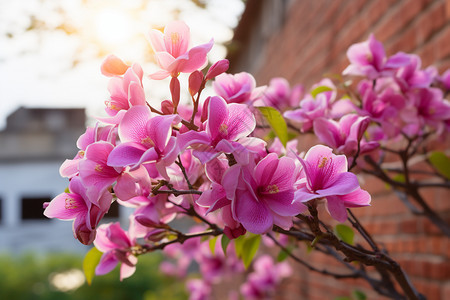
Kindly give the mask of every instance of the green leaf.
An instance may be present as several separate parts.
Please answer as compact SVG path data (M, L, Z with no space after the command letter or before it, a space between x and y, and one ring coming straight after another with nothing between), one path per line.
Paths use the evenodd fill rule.
M64 191L64 193L70 193L69 187L66 187Z
M230 239L224 234L223 233L221 240L221 245L224 253L226 256L227 250L227 248L230 242Z
M215 247L217 239L217 236L215 236L209 240L209 247L211 251L212 254L215 255Z
M98 250L97 248L93 247L86 255L83 261L83 269L88 285L91 285L93 279L95 275L95 269L98 264L103 253Z
M286 246L286 250L282 249L280 251L277 257L277 262L281 262L285 260L289 255L292 251L293 247L292 246L288 246L287 248Z
M243 235L242 235L235 239L234 240L236 255L237 257L241 257L245 240L245 236Z
M404 174L398 174L396 175L391 179L397 182L403 183L407 182L406 181Z
M354 290L352 293L352 298L354 298L356 300L366 300L367 298L367 296L363 292L358 290Z
M444 176L448 179L450 179L450 159L445 153L437 151L430 153L429 159L430 163Z
M353 245L354 235L352 228L343 224L337 224L334 230L337 237L343 241L348 244Z
M333 89L327 86L319 86L317 87L310 92L311 94L314 98L319 94L323 92L332 91Z
M259 247L261 239L261 235L253 235L251 236L245 240L241 254L242 254L242 258L245 268L248 268L252 261Z
M404 174L398 174L393 177L392 178L393 181L401 183L405 183L406 181ZM387 183L385 183L385 187L386 189L390 189L391 187L391 185Z
M274 108L270 107L257 107L258 109L265 118L280 140L284 147L286 147L286 144L288 140L287 126L285 121L280 112Z
M334 298L334 300L351 300L349 297L345 296L341 296Z

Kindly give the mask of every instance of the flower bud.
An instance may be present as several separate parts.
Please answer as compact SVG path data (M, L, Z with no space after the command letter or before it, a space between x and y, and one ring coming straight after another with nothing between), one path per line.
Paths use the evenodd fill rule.
M161 110L163 114L168 115L173 114L174 110L174 106L172 102L173 101L167 100L163 100L161 104Z
M177 77L172 77L171 81L170 82L170 91L172 96L172 100L175 110L179 103L180 97L180 83Z
M106 76L110 77L123 75L127 70L130 67L124 63L121 59L114 55L109 55L103 62L101 66L101 73Z
M198 92L201 87L203 80L203 75L201 71L199 71L197 70L190 74L189 79L189 91L191 95L192 96L193 96Z
M145 237L146 240L154 242L158 242L160 241L167 236L167 233L165 229L157 229L150 231Z
M153 227L158 227L159 224L155 222L149 218L145 216L141 215L139 215L135 218L137 222L143 226L148 227L155 228Z
M201 121L202 123L206 121L208 118L208 109L211 97L207 97L204 103L202 108Z
M227 59L223 59L218 61L211 66L208 71L205 78L208 80L212 79L221 74L227 71L229 67L229 62Z

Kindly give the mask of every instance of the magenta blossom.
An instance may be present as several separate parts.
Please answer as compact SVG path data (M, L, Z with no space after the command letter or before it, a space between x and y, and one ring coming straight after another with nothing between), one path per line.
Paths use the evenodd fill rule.
M419 56L413 54L409 54L410 62L406 65L399 69L396 73L395 78L401 88L405 92L412 88L425 88L429 87L433 80L434 69L420 70L421 64L421 60Z
M353 156L358 152L358 144L360 144L360 154L366 153L374 149L380 145L376 142L367 142L363 140L363 135L370 123L370 117L360 117L355 114L350 114L343 117L337 122L333 120L329 120L324 118L319 118L314 121L314 132L320 140L329 146L344 154L348 157Z
M100 141L89 145L86 150L85 159L80 161L78 169L79 168L80 177L83 183L88 187L93 187L100 191L105 190L113 184L121 174L122 168L114 168L107 165L107 160L110 153L114 148L112 144L104 141Z
M314 199L326 198L327 208L331 216L338 221L343 222L347 219L346 207L357 207L370 205L371 196L366 192L360 189L356 175L347 171L347 158L343 155L334 155L331 148L321 145L316 145L307 152L304 159L298 158L303 166L305 177L298 181L298 188L295 194L295 202L307 202Z
M408 64L409 62L409 57L407 54L400 52L387 59L382 43L376 40L373 34L371 34L368 40L364 42L355 44L350 47L347 52L347 56L351 63L343 72L344 75L366 76L370 80L376 79L379 77L392 74L397 69Z
M450 90L450 69L447 69L442 75L437 77L438 82L441 82L445 90L448 91Z
M289 229L292 225L292 217L303 211L306 207L299 202L293 203L294 197L294 183L298 169L293 159L286 157L279 158L275 153L269 154L256 165L253 162L245 166L235 165L229 168L224 174L221 183L228 200L231 200L231 215L235 221L241 223L245 229L253 233L259 234L267 232L271 229L274 224L286 229ZM229 204L225 199L217 197L219 202L212 204L214 210Z
M105 111L111 116L116 116L120 110L128 110L131 106L138 105L146 105L145 95L142 84L143 70L138 64L133 64L125 73L123 77L116 76L110 79L108 86L108 89L110 93L110 100L105 102L106 106Z
M75 177L70 181L69 188L69 193L63 193L55 197L45 208L44 215L49 218L57 218L63 220L74 220L73 225L73 232L75 237L82 243L87 245L92 243L96 234L96 228L99 222L107 211L108 211L112 200L112 196L109 192L105 191L99 194L97 191L89 191L83 186L79 177Z
M200 279L191 279L186 282L186 285L189 292L189 300L209 300L212 292L212 288L211 283L205 281Z
M240 223L233 218L231 208L231 200L227 198L227 193L224 187L231 184L226 181L232 179L231 183L233 186L235 182L230 175L223 181L223 177L228 168L229 169L227 160L218 158L215 158L206 164L206 174L211 183L210 189L205 190L199 198L196 203L201 206L209 208L206 213L207 214L213 211L219 210L221 219L225 227L224 231L230 239L237 237L246 232L242 227Z
M301 129L303 133L309 130L313 127L313 121L320 117L327 117L330 115L333 102L335 101L336 95L336 88L332 82L328 79L323 79L317 84L312 86L312 91L316 88L321 86L325 86L331 89L330 91L325 91L318 94L314 97L310 94L306 95L306 97L300 101L300 108L292 111L287 111L282 115L286 118L296 122L302 123Z
M281 282L283 278L288 277L292 274L292 270L288 263L286 262L275 264L272 258L268 255L263 255L255 260L253 265L254 271L250 273L246 282L242 285L240 290L245 299L253 300L266 299L270 299L274 297L278 286Z
M98 141L106 141L114 145L116 140L117 134L117 127L109 125L107 126L99 126L98 122L95 127L88 127L85 133L80 136L77 141L77 147L80 149L74 158L75 159L70 160L68 159L64 161L60 168L60 176L65 177L71 178L79 174L78 166L79 162L85 157L85 152L88 146Z
M208 120L206 126L206 131L199 132L193 131L189 131L179 136L178 141L182 150L190 145L195 144L193 153L203 164L218 156L221 152L234 154L237 161L244 164L248 163L249 153L253 148L257 148L261 146L260 139L254 138L246 138L255 128L256 124L255 118L253 114L246 105L233 103L228 105L222 98L214 96L210 98L208 109ZM241 140L245 139L245 143Z
M138 231L133 221L130 224L130 228L128 232L123 230L118 222L105 224L101 225L98 229L97 237L94 242L95 247L103 253L99 263L97 266L95 271L96 275L103 275L109 273L116 267L119 262L121 262L120 273L120 280L130 277L135 271L137 259L131 252L131 248L136 245L136 240Z
M304 89L302 85L296 85L291 90L289 83L285 78L277 77L270 80L269 86L262 92L261 98L255 101L254 106L270 106L275 108L279 110L283 110L298 106L301 98L304 92Z
M255 99L261 91L260 89L256 89L256 82L254 78L251 74L244 72L233 75L224 73L216 77L216 78L213 84L213 87L217 95L223 98L228 103L248 103Z
M436 88L428 88L426 89L421 89L408 93L410 100L405 107L405 108L401 113L402 118L409 124L408 126L409 130L405 130L403 131L411 136L415 134L419 134L424 132L424 126L427 125L435 129L440 133L445 129L445 121L450 121L450 102L443 98L443 94L441 90Z
M121 167L130 166L132 170L144 163L155 162L158 170L163 177L167 177L165 167L173 163L178 153L175 139L172 135L172 124L178 122L179 118L177 115L152 115L148 106L133 106L125 114L119 126L119 136L122 143L112 150L108 158L108 166Z
M160 31L155 29L150 32L149 37L151 45L155 53L156 59L159 66L162 70L159 71L150 75L150 78L158 80L163 79L169 76L176 77L181 73L190 73L196 70L201 69L207 65L207 54L211 49L213 45L213 40L205 44L197 46L188 50L190 39L190 31L188 26L182 21L172 21L164 28L164 34Z

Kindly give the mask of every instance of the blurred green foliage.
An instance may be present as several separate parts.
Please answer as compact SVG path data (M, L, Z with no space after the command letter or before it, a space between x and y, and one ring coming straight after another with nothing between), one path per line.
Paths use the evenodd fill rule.
M20 256L0 255L0 299L29 300L69 300L89 300L93 299L124 300L132 300L137 299L144 300L167 299L186 299L187 295L182 281L167 277L160 273L158 266L162 258L157 252L139 257L136 274L120 283L118 266L113 272L106 275L95 277L90 287L85 283L75 290L67 292L58 291L50 282L50 278L56 274L66 272L72 269L77 269L81 271L83 256L63 254L38 255L28 254Z

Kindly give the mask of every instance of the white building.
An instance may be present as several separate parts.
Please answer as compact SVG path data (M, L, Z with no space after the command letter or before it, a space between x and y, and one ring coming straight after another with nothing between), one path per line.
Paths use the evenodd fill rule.
M63 192L68 185L68 180L59 176L59 167L66 158L73 158L77 151L75 143L77 139L85 130L85 114L84 109L36 109L20 108L8 117L6 130L0 132L0 252L22 253L27 251L40 252L68 251L75 252L81 252L86 250L86 246L79 243L72 235L72 221L51 220L43 216L43 202L47 202L57 195Z

